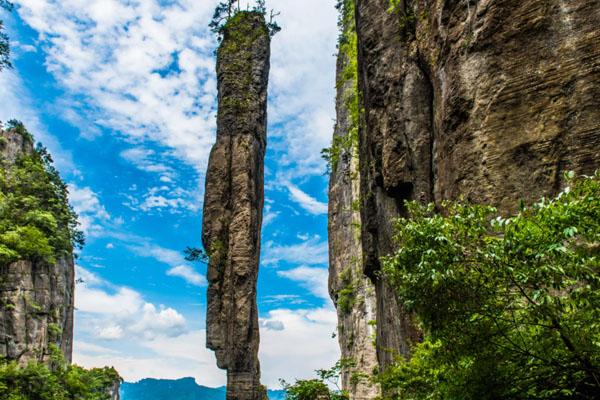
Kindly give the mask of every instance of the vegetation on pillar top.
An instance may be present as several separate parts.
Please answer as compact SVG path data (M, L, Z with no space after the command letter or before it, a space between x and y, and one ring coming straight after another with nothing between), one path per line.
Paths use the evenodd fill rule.
M264 26L271 37L282 29L274 19L280 14L271 9L267 23L267 9L265 4L265 0L257 0L255 4L251 9L248 4L246 11L241 9L240 0L227 0L219 3L215 9L213 17L209 26L213 32L217 34L218 40L221 41L225 35L225 31L237 25L246 18L253 15L261 15L263 18Z

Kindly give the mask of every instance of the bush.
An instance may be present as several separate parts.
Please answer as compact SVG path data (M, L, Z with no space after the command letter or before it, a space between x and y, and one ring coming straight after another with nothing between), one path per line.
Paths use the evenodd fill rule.
M109 389L113 387L115 383L121 380L117 372L112 368L96 368L87 370L76 365L67 365L61 355L59 350L54 347L52 361L52 368L40 363L32 362L21 368L15 361L0 360L0 398L10 400L110 400Z
M406 203L411 216L396 223L398 250L384 261L384 272L407 310L415 313L425 333L425 342L416 346L413 358L409 361L399 359L397 365L378 378L383 386L403 399L593 399L600 392L600 231L600 174L571 181L571 186L553 200L544 199L530 207L522 207L515 217L503 218L493 207L463 203L445 203L438 214L433 205L423 206L413 202Z
M84 240L82 232L78 230L77 216L68 203L68 195L66 186L53 166L52 158L45 148L39 146L30 154L24 154L12 165L3 165L0 169L0 264L7 264L21 259L25 259L53 264L58 257L70 255L74 246L81 246ZM12 120L7 127L22 135L25 140L33 144L33 139L21 123Z
M348 394L340 389L339 384L341 371L344 366L344 362L339 361L335 366L327 370L316 370L318 379L298 380L293 384L289 384L283 380L280 381L285 391L286 400L349 400ZM329 386L334 386L337 390L332 390Z

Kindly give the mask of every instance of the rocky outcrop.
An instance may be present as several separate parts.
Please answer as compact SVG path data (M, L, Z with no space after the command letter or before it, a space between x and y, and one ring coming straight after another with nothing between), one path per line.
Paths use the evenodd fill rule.
M218 101L217 140L211 152L206 179L202 239L210 258L208 272L207 347L215 351L218 367L227 370L227 398L239 400L263 399L267 394L260 383L260 370L258 358L259 335L256 293L260 248L260 239L264 193L263 181L267 115L266 108L270 50L270 36L263 16L256 12L238 12L227 23L223 32L223 39L217 53Z
M50 345L56 345L67 360L71 361L72 349L74 298L74 264L72 255L59 257L54 265L30 260L22 260L4 265L0 264L0 356L16 360L23 364L30 360L47 362L51 353ZM0 147L1 165L5 172L22 156L33 152L32 140L14 130L0 131L2 143Z
M440 204L442 200L463 197L471 201L490 203L509 213L520 199L530 202L544 195L554 195L563 187L563 172L591 173L600 166L600 22L600 2L581 0L475 0L453 1L421 0L356 0L356 26L358 37L358 82L362 109L359 130L361 247L364 272L374 282L376 295L378 360L384 369L398 354L409 356L411 343L419 339L419 332L379 275L380 257L392 251L393 219L406 214L402 202L412 199Z
M351 1L343 5L341 23L343 30L340 40L336 74L337 78L336 120L330 163L329 202L328 226L329 236L329 288L331 297L337 309L338 321L337 333L343 362L342 375L342 388L347 391L352 399L367 399L374 398L380 394L377 385L373 384L368 377L377 367L375 341L375 313L376 307L375 290L371 281L363 274L360 232L361 221L359 209L360 204L357 136L358 130L358 98L356 94L356 33L354 27L354 8Z

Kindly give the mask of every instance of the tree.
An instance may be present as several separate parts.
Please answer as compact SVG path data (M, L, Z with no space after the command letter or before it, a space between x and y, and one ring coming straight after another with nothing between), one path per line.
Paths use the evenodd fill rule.
M341 370L345 367L345 361L340 360L330 369L324 369L316 370L318 378L305 380L296 380L295 384L290 384L283 380L280 381L285 391L286 400L349 400L348 396L339 386ZM330 389L330 386L334 386L336 390Z
M384 389L403 399L594 399L600 392L600 247L600 172L592 177L573 178L573 174L567 174L570 186L554 199L543 199L530 207L521 206L518 214L508 218L500 216L495 208L489 206L446 202L438 213L434 205L423 206L413 202L406 203L411 217L398 220L396 227L397 250L384 260L383 270L405 308L417 318L425 334L424 342L416 345L411 360L399 358L397 363L378 378Z
M228 21L239 12L241 11L239 0L220 1L215 10L211 22L209 23L209 27L213 33L217 34L218 40L222 40L223 31ZM280 14L271 9L269 19L266 23L270 36L274 35L282 29L274 19ZM267 10L265 0L257 0L251 11L244 11L247 12L255 12L267 17Z
M4 32L4 27L3 22L4 21L0 20L0 71L5 68L11 68L12 65L10 61L10 45L8 36ZM6 0L0 0L0 7L8 11L12 11L13 5Z

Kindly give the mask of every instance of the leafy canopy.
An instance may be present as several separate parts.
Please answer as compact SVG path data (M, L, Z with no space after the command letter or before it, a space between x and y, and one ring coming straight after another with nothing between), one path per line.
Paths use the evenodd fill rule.
M82 246L84 241L83 234L78 228L77 216L69 204L67 188L54 167L51 156L44 147L39 146L30 154L24 154L19 157L14 165L0 162L0 264L7 264L21 259L25 259L53 264L58 257L70 255L74 246ZM21 134L26 142L33 143L33 138L19 121L9 121L7 128Z
M0 359L0 398L10 400L70 400L74 399L83 400L110 400L109 389L122 379L113 368L96 368L87 370L76 365L70 365L65 362L60 351L54 346L52 350L52 356L51 367L32 361L22 368L14 361Z
M570 186L554 199L543 199L529 208L522 206L518 215L508 218L499 216L496 209L490 206L445 202L439 214L433 205L423 206L413 202L406 203L411 217L398 220L396 226L397 251L385 259L383 269L403 305L418 318L425 333L425 341L416 346L411 361L399 359L397 364L378 378L384 389L404 399L593 399L600 393L600 173L570 181Z

